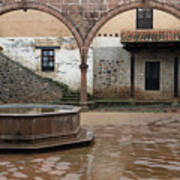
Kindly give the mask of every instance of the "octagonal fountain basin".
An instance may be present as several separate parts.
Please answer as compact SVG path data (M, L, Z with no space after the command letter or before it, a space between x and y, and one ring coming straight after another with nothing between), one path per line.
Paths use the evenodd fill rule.
M11 104L7 105L0 105L0 149L40 149L71 144L75 144L80 143L89 142L93 140L93 131L86 129L82 129L80 125L80 112L81 108L72 106L51 105L33 104Z

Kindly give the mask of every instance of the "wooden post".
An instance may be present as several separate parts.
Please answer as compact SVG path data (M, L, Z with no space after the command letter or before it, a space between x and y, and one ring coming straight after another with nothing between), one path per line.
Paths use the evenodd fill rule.
M134 91L135 87L134 87L135 73L135 57L134 53L131 53L131 98L135 97L134 96Z
M179 65L179 61L178 57L175 57L174 60L174 97L178 97L179 93L178 95L178 86L179 86L178 82L179 68L178 69Z

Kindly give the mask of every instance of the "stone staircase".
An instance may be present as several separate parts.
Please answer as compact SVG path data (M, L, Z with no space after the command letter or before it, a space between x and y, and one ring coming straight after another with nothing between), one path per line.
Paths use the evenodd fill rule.
M61 104L70 105L78 105L79 107L80 103L80 92L73 92L70 94L66 94L62 97L61 102ZM93 99L88 93L88 104L91 104L93 100Z
M5 103L52 103L62 98L62 89L54 83L50 81L46 78L41 77L31 70L25 67L21 64L17 62L12 60L12 59L1 53L0 54L0 104Z

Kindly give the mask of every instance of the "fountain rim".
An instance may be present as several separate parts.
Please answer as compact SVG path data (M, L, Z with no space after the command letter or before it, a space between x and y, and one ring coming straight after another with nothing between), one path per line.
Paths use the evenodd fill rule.
M4 105L0 105L0 109L11 108L43 108L54 108L68 110L70 111L62 112L50 112L34 113L30 114L20 113L0 113L0 117L41 117L48 116L65 115L69 115L79 113L81 111L81 107L69 105L61 105L45 104L2 104Z

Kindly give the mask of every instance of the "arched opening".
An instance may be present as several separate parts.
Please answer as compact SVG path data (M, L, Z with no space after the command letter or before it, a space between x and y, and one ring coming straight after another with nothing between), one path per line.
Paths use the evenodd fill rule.
M53 16L56 18L66 26L71 32L76 40L79 47L81 47L82 43L82 39L79 33L73 24L64 16L60 13L60 11L52 7L47 5L48 4L38 3L37 2L22 4L24 3L13 2L15 3L11 3L4 6L0 9L0 15L2 15L6 13L18 10L24 10L25 12L30 9L38 10L39 11L44 12Z
M146 3L146 5L141 2L136 2L122 5L118 6L117 6L113 9L111 9L108 13L101 17L101 19L93 26L86 39L84 45L85 47L89 47L94 38L98 32L107 22L111 20L115 17L124 12L138 8L142 8L143 7L156 9L167 13L173 16L178 19L180 18L180 13L178 7L177 8L174 4L173 6L173 2L167 3L169 2L164 3L158 2L151 0L153 1L148 1L148 3Z
M86 49L84 57L84 62L86 65L88 57L87 56L90 45L93 40L98 32L102 27L105 24L110 20L119 14L133 9L145 7L148 8L152 8L156 9L161 10L170 14L176 17L176 18L180 18L180 14L179 11L178 6L175 5L175 2L159 2L155 1L151 0L153 1L138 1L128 2L126 3L122 2L122 4L112 7L113 8L108 10L110 11L104 14L95 24L89 32L83 44L84 49ZM82 100L83 102L87 102L87 97L84 89L87 89L82 87L86 84L87 84L86 80L84 80L84 81L81 85L81 92L84 92L82 96ZM84 78L83 79L86 79L86 74L83 74ZM102 36L101 32L98 36ZM103 36L107 36L106 32ZM116 33L116 37L118 37L118 33Z
M26 2L23 6L23 3L13 3L1 8L0 13L1 14L14 10L23 9L25 10L30 9L34 9L46 12L54 16L64 23L71 31L77 41L80 48L81 57L82 61L81 68L81 100L85 105L87 100L86 95L86 89L87 83L86 78L87 64L86 66L87 57L87 53L90 45L92 41L96 34L99 30L106 22L114 17L119 14L132 9L139 7L145 7L143 6L155 8L169 13L179 18L180 16L178 8L178 6L174 6L172 1L171 3L165 2L152 1L154 0L151 1L134 1L131 3L129 2L123 3L120 5L115 6L115 8L110 10L94 25L84 40L82 38L80 34L70 21L67 20L68 17L63 16L59 11L51 6L47 5L48 4L44 5L42 3L30 2ZM118 33L116 33L116 37L119 37ZM112 37L113 37L113 34L108 34ZM108 36L106 33L103 35Z
M153 29L137 29L137 9L133 9L120 14L110 20L97 32L96 37L91 45L93 48L94 57L93 61L94 65L93 74L93 95L98 99L122 99L120 100L135 98L139 100L162 100L173 99L180 91L178 84L180 81L180 76L177 67L179 67L179 55L178 50L179 46L180 24L180 20L168 13L155 9L153 11ZM126 32L126 38L130 36L134 37L135 41L126 42L126 40L122 40L122 32ZM143 37L142 42L138 42L139 35ZM157 77L153 79L148 77L153 74ZM141 35L137 34L139 33L144 33ZM132 32L131 35L127 33ZM154 84L151 82L158 82Z
M21 10L16 10L18 11L14 11L1 15L0 21L1 25L0 30L0 36L3 37L43 37L50 36L55 37L72 36L72 34L66 26L56 18L51 15L48 14L41 11L35 10L29 10L25 12Z
M81 62L78 44L72 33L67 26L66 26L55 17L48 13L37 10L32 10L25 12L21 10L14 11L6 13L0 16L0 21L1 25L0 30L0 46L3 48L2 53L12 60L22 65L27 68L34 73L46 78L68 85L69 88L74 91L80 89L80 84L81 76L79 66ZM20 78L15 80L20 81ZM12 96L13 93L8 93ZM45 90L47 94L49 92ZM26 91L25 88L22 90Z

